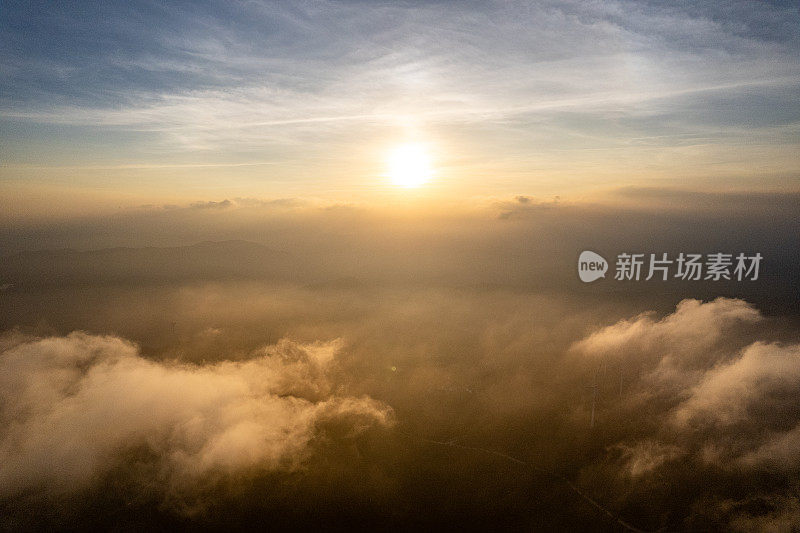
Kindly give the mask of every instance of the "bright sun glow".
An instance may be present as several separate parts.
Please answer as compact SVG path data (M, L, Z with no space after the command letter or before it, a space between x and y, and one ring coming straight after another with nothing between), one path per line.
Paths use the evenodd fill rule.
M424 146L419 144L404 144L393 149L389 156L388 163L388 174L394 184L401 187L410 188L418 187L428 181L431 177L432 173L429 156Z

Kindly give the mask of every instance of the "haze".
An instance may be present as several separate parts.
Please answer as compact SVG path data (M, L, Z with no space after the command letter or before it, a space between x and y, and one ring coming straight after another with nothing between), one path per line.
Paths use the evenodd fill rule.
M69 3L4 2L0 20L0 530L255 530L794 531L800 528L800 244L800 106L800 15L794 3L508 2L73 2ZM617 254L721 253L763 255L758 280L614 280ZM576 273L578 256L587 249L609 260L607 278L583 284Z

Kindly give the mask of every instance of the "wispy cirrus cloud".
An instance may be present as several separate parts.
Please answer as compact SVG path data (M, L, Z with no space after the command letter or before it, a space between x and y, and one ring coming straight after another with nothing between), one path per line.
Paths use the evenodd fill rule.
M197 9L141 5L97 7L97 11L33 14L12 6L6 25L2 112L6 120L127 130L147 133L140 141L185 150L249 151L301 143L324 152L336 144L325 136L335 132L345 144L363 139L364 133L386 132L409 120L447 136L466 121L476 132L504 138L496 148L507 158L524 158L514 143L535 142L538 149L594 150L618 146L690 144L734 144L767 131L770 143L797 142L796 100L800 75L797 36L786 20L798 15L790 8L740 5L722 13L713 6L677 6L619 2L596 4L542 2L490 4L364 5L357 3L213 4ZM53 45L36 47L24 25L36 23L38 31L56 35ZM81 32L94 23L98 26L90 38Z

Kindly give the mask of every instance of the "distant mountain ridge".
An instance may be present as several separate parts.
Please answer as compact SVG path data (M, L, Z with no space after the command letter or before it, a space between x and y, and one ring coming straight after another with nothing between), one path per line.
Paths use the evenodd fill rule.
M288 279L296 270L291 254L256 243L242 240L204 241L192 245L171 247L118 247L84 251L69 249L20 252L0 259L0 281L14 284L95 283L192 280L265 278Z

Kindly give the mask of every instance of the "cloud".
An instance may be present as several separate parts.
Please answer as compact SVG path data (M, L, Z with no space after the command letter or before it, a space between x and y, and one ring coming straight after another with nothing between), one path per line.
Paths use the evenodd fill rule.
M745 301L718 297L714 301L682 300L671 313L659 318L656 312L646 312L596 331L570 346L570 354L593 372L598 392L598 418L603 441L607 442L603 458L583 468L586 476L605 476L593 482L613 487L613 491L639 495L625 497L632 501L662 498L693 502L693 512L684 518L683 527L702 529L708 527L739 531L790 531L800 526L800 517L793 481L800 467L800 409L797 404L797 391L800 386L800 344L770 341L775 329L773 322ZM620 380L609 393L607 373L615 379L619 370Z
M797 519L786 480L796 471L800 414L796 406L798 345L774 343L774 322L740 299L684 300L669 311L632 314L615 303L588 305L585 298L526 296L506 291L372 289L364 293L344 287L293 289L248 285L217 284L181 289L179 302L167 299L145 305L180 318L176 327L163 326L171 348L158 348L158 333L124 333L141 341L144 349L118 337L77 334L34 338L15 334L0 337L0 460L11 466L0 473L0 501L20 505L30 493L104 490L111 478L123 503L152 493L153 503L172 513L188 508L196 526L241 508L247 524L261 509L292 518L291 510L322 502L338 514L343 507L356 516L385 516L389 504L402 522L420 516L462 523L493 513L492 501L511 519L523 521L532 513L552 518L556 528L578 512L573 501L541 502L542 494L558 493L560 484L482 450L506 454L563 476L623 519L645 529L720 529L733 524L777 523ZM586 377L597 375L596 425L589 428ZM306 339L345 337L348 343L269 342L275 331ZM135 322L144 304L126 296L117 303L130 310L117 324ZM103 495L86 498L85 514L95 514L98 500L117 510L116 501ZM611 316L626 318L586 335L585 325ZM396 410L402 431L380 431L394 420L388 403ZM472 447L478 452L430 444L426 439ZM97 313L109 324L114 314L112 305ZM488 478L497 492L497 499L486 497ZM592 524L598 517L590 512L578 522ZM60 514L68 502L50 506Z
M796 472L800 463L800 423L792 429L786 432L774 434L759 447L741 458L740 463L746 466L755 467L762 467Z
M242 150L263 155L266 146L280 146L281 158L302 159L289 150L301 141L305 151L331 135L353 145L363 144L363 137L350 139L353 129L383 134L406 116L454 132L469 126L506 139L510 122L523 149L502 151L503 159L529 159L531 141L543 152L582 148L615 150L645 144L661 146L723 144L732 149L753 138L753 125L764 127L758 143L791 144L793 129L781 129L793 114L798 72L797 43L790 21L797 17L787 6L743 6L722 13L712 6L676 7L609 2L603 4L503 2L453 5L447 3L378 5L366 9L360 3L302 2L291 7L250 3L232 5L213 2L193 10L137 4L105 7L101 16L66 7L47 14L11 6L5 27L3 114L13 121L54 125L80 125L112 132L121 130L146 134L146 145L198 150ZM92 29L102 46L89 46L83 35ZM328 154L341 146L330 141L322 146ZM22 21L35 20L34 31Z
M638 362L649 359L663 369L667 366L690 367L705 366L713 363L720 355L715 350L728 335L745 324L760 322L761 314L748 303L741 300L719 298L706 303L693 299L687 299L678 303L674 312L659 320L653 312L645 312L631 319L625 319L591 334L573 345L572 350L598 360L631 362L634 358Z
M800 345L783 346L756 342L743 350L733 361L717 365L707 371L700 382L692 389L691 396L675 411L675 421L681 425L689 424L701 417L716 424L729 425L751 420L756 410L773 410L781 408L781 400L789 400L800 385Z
M634 478L642 476L646 474L650 474L666 463L680 458L686 453L678 446L664 444L651 440L639 442L632 446L621 444L615 445L612 450L619 452L621 461L624 465L624 471L630 476Z
M0 496L7 497L29 491L68 492L84 488L124 462L125 454L138 450L151 457L158 477L167 486L188 490L200 480L257 471L290 471L299 469L313 452L315 440L330 432L329 439L349 439L372 426L390 425L393 417L391 408L366 396L356 397L343 394L332 377L340 342L299 344L286 340L261 349L244 361L224 361L204 366L152 361L142 356L137 346L121 338L75 332L63 337L29 338L16 333L5 337L0 346L0 417L4 429L0 433Z
M571 346L572 353L593 364L638 370L638 382L615 403L613 417L635 417L650 432L648 436L634 442L621 442L611 448L620 452L620 461L633 476L648 473L675 457L693 455L692 460L723 469L752 468L767 465L784 470L795 470L800 453L800 411L796 404L796 391L800 383L800 344L781 344L758 339L769 330L765 317L743 300L718 298L713 301L684 300L677 305L674 312L660 319L652 312L625 319L591 334Z
M232 206L234 203L227 199L219 201L195 202L191 204L191 208L198 209L224 209Z

